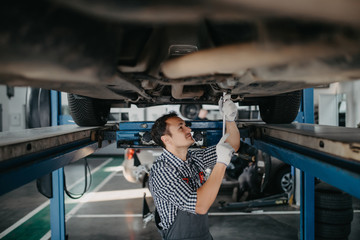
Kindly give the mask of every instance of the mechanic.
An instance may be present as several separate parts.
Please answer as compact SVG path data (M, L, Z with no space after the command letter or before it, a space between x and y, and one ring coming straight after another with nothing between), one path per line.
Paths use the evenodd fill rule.
M223 102L220 98L219 105L219 109L221 113L225 115L226 123L226 133L221 139L217 145L198 150L189 150L189 148L194 142L191 134L191 130L182 119L177 116L175 112L163 116L156 120L151 130L152 138L156 143L164 148L164 152L158 157L150 171L149 186L152 195L154 199L156 209L155 214L155 220L160 233L163 239L195 239L199 240L212 239L209 229L207 212L216 198L224 176L226 168L230 161L233 153L239 149L240 145L240 134L235 121L237 113L237 106L230 100L230 96L226 95ZM206 180L205 173L207 169L212 169L211 173Z

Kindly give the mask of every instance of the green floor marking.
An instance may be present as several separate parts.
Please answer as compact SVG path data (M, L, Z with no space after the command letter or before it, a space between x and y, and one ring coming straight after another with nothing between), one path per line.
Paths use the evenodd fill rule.
M11 232L3 238L2 239L22 240L23 239L33 240L37 240L41 238L50 228L50 206L47 206L27 221Z
M7 240L37 240L43 237L50 229L50 206L47 206L36 214L31 218L8 234L2 239ZM97 173L92 174L92 184L88 192L92 192L104 179L113 172L108 171L104 171L109 167L113 167L120 166L123 161L123 157L113 157L113 160L111 161L96 172ZM65 195L65 214L71 211L78 203L76 202L66 203L71 199ZM79 185L84 184L82 181Z

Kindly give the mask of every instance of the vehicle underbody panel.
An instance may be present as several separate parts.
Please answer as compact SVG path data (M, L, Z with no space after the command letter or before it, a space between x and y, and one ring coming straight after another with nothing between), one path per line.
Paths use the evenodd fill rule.
M266 1L179 1L133 1L129 2L107 1L84 1L10 1L1 8L0 49L0 83L12 86L32 86L62 91L89 97L110 100L114 103L119 102L133 103L143 106L174 103L216 103L223 92L231 93L233 101L246 101L252 98L269 96L334 82L360 79L360 3L345 0L340 3L297 1L291 7L286 1L276 0L271 4ZM317 11L313 5L319 5Z

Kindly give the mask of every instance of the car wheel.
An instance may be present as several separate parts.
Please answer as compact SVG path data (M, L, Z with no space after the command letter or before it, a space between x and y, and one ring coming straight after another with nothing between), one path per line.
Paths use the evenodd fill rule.
M300 105L302 91L291 92L286 94L276 95L278 96L265 97L259 104L259 108L261 117L264 122L277 124L290 123L295 120L296 116L297 116Z
M282 192L288 193L292 191L293 187L293 177L291 174L291 169L289 168L283 168L279 170L276 177L276 191L281 193Z
M322 223L340 225L349 224L352 222L353 218L353 209L351 208L342 210L326 209L316 208L315 211L315 220Z
M315 187L315 234L316 236L328 239L347 239L347 238L351 231L351 223L353 219L352 196L324 182L319 182Z
M202 107L202 105L196 104L182 104L180 107L180 112L182 115L183 116L189 119L195 119L198 115Z
M101 126L105 124L108 120L111 105L104 101L87 97L85 97L69 93L68 98L69 106L71 115L76 124L80 126Z

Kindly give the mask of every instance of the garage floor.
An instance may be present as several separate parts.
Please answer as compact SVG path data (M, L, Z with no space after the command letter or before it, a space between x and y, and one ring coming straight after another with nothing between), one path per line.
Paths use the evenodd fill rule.
M90 157L88 161L92 171L92 183L89 193L76 201L66 196L66 231L69 239L83 240L98 239L121 239L142 240L149 239L153 240L160 239L159 235L153 222L148 223L146 227L143 226L142 217L143 192L149 193L138 185L127 182L124 178L121 169L122 158ZM285 240L298 239L299 219L299 210L294 207L280 205L275 207L227 211L219 210L218 200L228 201L232 198L227 190L220 193L218 198L209 213L210 229L214 239L268 239ZM49 239L51 235L49 231L50 227L49 202L46 198L37 192L35 181L0 197L0 239ZM71 192L80 193L84 187L84 161L82 160L65 168L67 187ZM349 240L360 240L360 200L354 199L354 207L355 211L351 234ZM153 211L153 203L151 198L146 199Z

